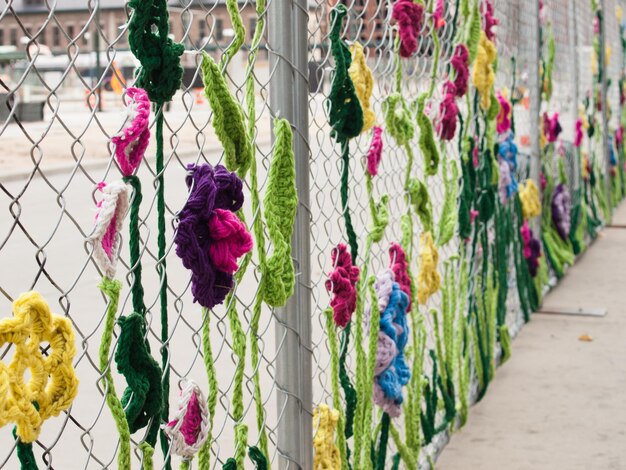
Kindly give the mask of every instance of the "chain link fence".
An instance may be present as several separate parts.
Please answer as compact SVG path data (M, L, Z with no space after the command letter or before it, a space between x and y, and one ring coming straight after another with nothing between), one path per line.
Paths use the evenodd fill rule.
M426 183L433 219L438 224L446 207L446 179L462 179L461 162L467 157L460 134L478 139L481 132L462 120L468 117L465 99L458 101L460 120L456 137L449 141L436 140L441 159L437 173L426 178L427 163L420 148L421 129L416 128L419 97L426 93L425 113L432 120L435 134L456 44L466 36L467 20L462 9L476 5L484 18L488 2L459 0L421 2L425 12L413 57L399 61L396 54L397 22L393 17L393 1L346 1L347 19L338 27L348 45L360 44L373 77L372 108L377 125L383 127L384 152L376 178L367 177L367 156L371 142L370 131L349 141L348 202L342 200L343 148L331 135L328 100L338 64L332 54L334 0L243 2L173 0L168 4L170 37L184 45L182 86L164 110L164 167L157 170L153 138L136 175L143 183L143 199L138 216L145 293L147 337L155 357L164 352L170 371L170 416L176 410L180 389L191 378L215 399L209 468L220 468L238 453L237 429L247 425L247 445L266 451L270 465L279 468L313 468L313 436L318 436L320 423L313 420L313 409L323 402L333 407L334 360L324 313L332 300L326 281L334 267L330 252L340 243L348 243L345 230L346 203L351 214L360 249L353 262L360 267L363 282L395 262L389 246L401 242L416 276L421 264L423 225L413 208L416 202L407 191L407 147L414 151L409 177ZM69 0L6 2L0 9L0 138L6 152L0 157L0 278L2 317L10 317L11 304L25 290L39 290L54 312L70 318L76 333L75 371L80 381L79 393L71 408L45 423L32 449L40 468L114 468L121 443L105 397L99 353L108 300L97 290L102 275L87 241L100 197L96 185L120 179L111 140L127 123L124 90L132 84L139 63L128 49L128 24L134 11L122 1L91 1L84 5ZM190 196L185 181L187 165L223 162L223 146L212 128L213 114L202 88L201 51L218 61L237 42L237 29L230 18L240 16L246 35L224 72L230 90L243 109L251 131L261 200L266 191L275 138L271 123L276 116L288 119L293 129L299 203L292 248L296 270L296 291L285 307L256 309L262 269L256 252L242 278L237 280L230 302L207 311L193 302L189 273L174 252L178 215ZM606 130L601 129L601 112L609 112L609 106L600 106L595 137L584 142L581 155L573 147L580 104L591 100L585 114L591 115L599 87L589 64L594 52L593 12L590 0L543 0L555 39L554 93L548 103L541 101L540 57L547 53L540 41L540 3L496 1L498 63L494 89L510 97L519 151L516 180L534 179L539 187L540 114L559 112L571 191L582 185L583 155L592 155L601 176L607 156L601 140L608 129L612 137L621 124L620 88L624 69L622 35L614 0L604 0L605 42L612 50L606 76L610 114ZM463 346L451 388L436 384L447 362L442 359L440 331L450 299L437 292L419 307L408 330L421 332L411 337L406 357L420 359L411 397L417 397L418 449L407 436L415 426L410 415L394 419L383 457L383 468L428 468L463 419L448 413L482 397L486 387L470 350L476 321L471 311L452 311L452 336ZM385 118L392 93L401 95L411 113L414 135L405 146L390 134ZM508 257L505 323L513 337L524 322L514 256ZM131 288L136 267L131 262L126 221L121 234L118 277L124 280L119 315L132 312ZM459 259L467 243L455 230L453 239L439 247L438 272L462 278ZM345 359L346 380L357 386L360 346L351 330L337 332ZM0 429L0 468L19 468L18 445L11 435L11 425ZM389 222L379 242L368 241L372 234L372 202L388 201ZM164 256L159 255L158 189L163 176L166 216ZM261 214L252 206L250 177L244 183L243 216L250 228ZM131 436L132 467L139 467L145 459L140 447L146 438L144 430ZM374 410L370 433L376 445L386 419L384 413ZM116 329L108 363L119 391L125 379L117 372L113 357L119 331ZM247 340L243 357L235 344L238 327L229 313L235 312ZM166 287L169 319L165 334L162 331L160 293ZM6 365L16 355L15 347L4 343L0 355ZM165 468L170 451L154 453L155 468ZM495 222L488 222L475 237L494 237ZM207 362L214 364L217 390L207 383ZM467 261L472 274L483 261L480 254ZM240 389L243 396L242 417L232 399ZM472 383L462 384L457 368L466 368ZM441 24L432 20L439 2L444 5ZM468 279L470 293L482 289L477 277ZM494 337L494 357L504 354ZM435 394L435 406L427 403L426 393ZM408 213L414 231L406 235ZM167 265L167 284L163 285L162 268ZM365 286L359 303L368 304ZM154 135L156 114L149 123Z

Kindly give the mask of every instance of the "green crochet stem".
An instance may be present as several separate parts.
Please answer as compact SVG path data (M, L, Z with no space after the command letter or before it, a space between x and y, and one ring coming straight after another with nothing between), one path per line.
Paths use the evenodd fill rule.
M419 449L412 449L405 444L402 440L400 433L396 427L392 424L390 424L390 433L396 447L398 454L394 457L394 461L398 460L398 465L400 459L404 462L406 469L411 470L417 470L418 458L417 452L419 452ZM395 458L399 455L400 458L399 460Z
M425 102L428 97L428 95L424 93L417 99L417 124L420 130L419 142L419 146L424 158L424 171L426 176L433 176L437 174L440 156L435 140L431 121L425 113Z
M345 362L348 354L351 329L352 322L349 322L343 330L340 349L339 362L339 376L341 385L344 392L345 405L346 409L345 418L345 438L348 439L353 436L353 428L354 416L357 403L357 394L348 374Z
M12 430L12 434L15 441L17 441L16 447L17 455L20 465L20 470L38 470L35 457L33 451L32 443L23 443L18 437L16 433L16 426ZM39 411L39 404L35 401L33 404L36 410Z
M125 469L130 468L131 451L130 444L130 433L123 406L118 398L115 390L115 386L111 370L109 358L110 347L112 342L113 330L118 307L121 287L121 282L117 280L112 280L105 277L101 280L100 289L109 300L107 309L104 329L101 340L99 352L99 365L105 392L106 401L109 408L119 435L119 440L120 444L117 461L119 469Z
M162 105L158 105L156 112L156 159L157 211L157 224L158 234L157 238L158 256L157 270L160 281L160 297L161 349L161 365L163 372L162 384L163 406L161 413L161 422L169 422L169 382L170 376L169 343L168 308L167 291L168 287L166 257L166 232L165 209L164 174L163 124L164 118ZM160 429L160 438L161 450L166 458L165 465L167 469L171 468L169 452L169 441L164 431ZM156 419L152 425L160 427L160 423Z
M344 430L345 426L345 418L342 405L339 386L339 348L337 338L337 333L336 326L333 319L333 312L332 308L327 308L324 313L326 320L326 331L329 344L331 363L331 385L333 404L333 408L339 413L339 417L337 425L338 430L337 435L337 446L339 450L341 465L341 470L349 470L349 466L347 453L346 434Z
M210 450L212 443L215 412L216 408L219 391L219 386L217 381L215 363L211 345L210 332L210 320L211 314L208 309L203 308L202 341L203 358L209 386L209 391L207 400L207 404L209 417L209 425L207 435L207 439L200 449L198 455L198 465L201 470L210 468Z
M437 236L437 247L445 246L453 238L457 222L457 216L456 212L458 192L459 182L459 174L457 164L452 159L449 163L449 171L445 160L443 164L443 178L445 189L443 206L439 222ZM448 177L448 170L450 173L450 177Z
M342 150L342 162L341 183L340 192L342 207L342 211L344 219L353 264L356 263L358 254L358 242L356 233L352 221L351 213L349 205L349 166L350 154L348 140L341 142Z
M385 468L387 451L389 435L389 430L391 423L391 419L388 413L383 413L382 418L380 436L378 445L378 449L376 453L376 463L375 470L384 470Z
M126 317L120 317L118 321L121 330L115 355L118 371L123 374L128 384L121 398L121 403L124 408L131 435L138 430L150 425L146 440L148 447L153 448L157 438L163 401L161 375L161 369L150 353L150 348L146 336L145 306L143 297L144 293L141 278L142 272L140 254L139 209L142 198L140 179L133 175L123 179L133 187L133 195L130 211L129 234L129 245L131 269L133 276L131 291L134 312ZM144 454L144 465L151 460Z

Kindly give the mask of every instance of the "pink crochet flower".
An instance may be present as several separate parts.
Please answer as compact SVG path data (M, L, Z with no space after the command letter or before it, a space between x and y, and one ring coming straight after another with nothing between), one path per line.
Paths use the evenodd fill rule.
M467 48L464 44L458 44L451 59L451 65L455 72L455 79L454 84L457 98L462 98L466 93L468 88L469 70L469 52Z
M407 58L411 56L417 51L418 44L417 37L421 29L423 13L423 6L410 0L397 0L393 6L392 18L397 22L399 30L400 40L400 57Z
M511 104L507 98L500 92L497 93L497 98L500 105L500 109L499 113L497 117L496 129L499 134L502 134L510 130L511 126L511 114L512 108Z
M383 145L382 136L383 128L376 126L373 129L373 136L372 141L370 145L367 157L367 170L371 177L378 175L378 167L380 163L382 156Z
M332 250L331 257L334 268L325 284L327 290L333 293L333 297L330 304L333 309L334 315L334 320L336 325L343 328L348 324L356 307L357 294L356 285L359 279L360 272L358 267L352 265L352 260L346 245L342 243Z
M445 16L445 7L444 0L437 0L434 12L433 13L433 18L436 30L442 28L446 23L444 16Z
M444 98L440 104L439 113L439 121L437 125L437 133L442 140L449 141L453 139L456 131L457 124L458 108L456 102L456 90L455 86L452 82L448 81L444 85Z
M130 99L128 106L128 113L130 124L124 128L121 134L114 136L111 140L115 146L115 154L122 173L126 176L131 176L141 162L149 141L150 134L149 127L150 103L146 92L139 88L131 87L126 90L126 97Z
M231 211L216 208L208 222L211 239L214 241L209 250L210 256L216 268L230 274L235 272L238 268L237 259L251 250L253 245L252 238L242 221Z
M485 33L487 37L490 41L495 42L495 32L494 28L499 24L499 20L495 17L494 12L494 8L490 0L485 0L483 10L484 21L485 29Z
M395 280L399 285L401 290L406 293L409 301L407 311L410 311L411 305L411 280L408 273L408 264L405 252L401 246L392 242L389 252L390 260L390 267L393 271Z
M582 143L583 137L583 124L582 119L578 118L575 124L575 141L574 143L575 147L580 147Z
M543 128L544 134L546 138L549 143L554 143L562 131L562 128L559 121L559 113L555 112L551 118L544 111L543 118Z

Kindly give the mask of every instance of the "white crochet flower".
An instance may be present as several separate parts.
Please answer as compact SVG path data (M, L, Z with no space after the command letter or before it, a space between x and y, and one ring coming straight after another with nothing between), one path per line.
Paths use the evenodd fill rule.
M97 264L107 278L113 279L115 275L119 249L120 239L118 235L122 228L124 218L128 212L129 204L129 189L126 183L120 181L109 184L101 183L97 186L104 195L98 205L94 229L88 239L93 245L93 256Z

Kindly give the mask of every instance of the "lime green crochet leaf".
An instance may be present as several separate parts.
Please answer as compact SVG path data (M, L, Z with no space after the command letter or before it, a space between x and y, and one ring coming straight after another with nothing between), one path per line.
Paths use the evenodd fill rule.
M204 85L205 85L205 94L213 111L213 117L212 124L218 137L224 148L225 164L230 171L236 171L240 177L244 178L253 158L252 147L246 129L243 110L230 91L224 78L218 66L207 53L203 51L203 60L201 65Z
M424 227L424 232L432 232L433 224L432 209L430 199L426 185L417 179L411 179L408 189L411 203L420 219L421 222Z
M481 26L481 17L478 0L474 0L469 20L465 34L465 42L468 48L469 54L469 64L472 65L476 57L478 49L478 45L480 40Z
M429 176L434 176L437 172L440 157L434 137L433 129L431 121L425 113L425 101L427 97L427 94L422 94L418 99L417 123L420 130L419 143L420 149L423 155L425 166L425 174Z
M382 106L385 119L386 130L396 141L399 146L407 145L414 136L415 128L412 120L410 111L404 99L400 93L395 92L389 95L383 102Z
M269 172L269 181L264 200L266 225L275 251L261 268L263 273L264 285L263 295L266 302L272 306L282 306L293 293L295 282L294 268L291 253L291 240L298 203L295 180L295 160L292 145L293 136L290 124L286 119L276 119L274 125L275 141L273 157Z
M454 234L457 220L457 204L458 188L459 184L458 179L459 175L458 168L455 161L450 161L449 165L451 176L447 178L448 171L446 165L443 166L443 176L445 188L444 202L440 220L437 241L437 246L440 247L445 245L450 241Z

